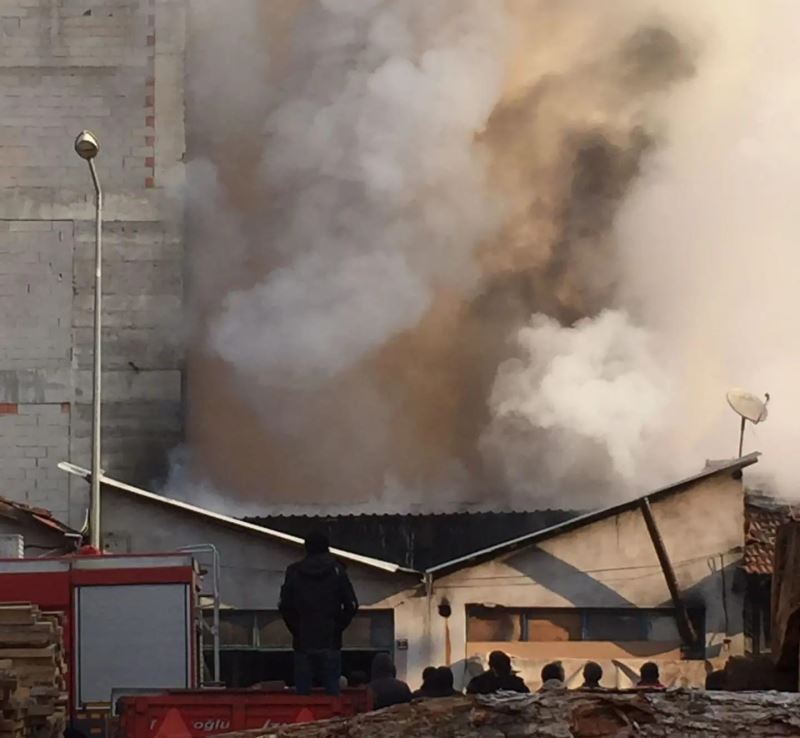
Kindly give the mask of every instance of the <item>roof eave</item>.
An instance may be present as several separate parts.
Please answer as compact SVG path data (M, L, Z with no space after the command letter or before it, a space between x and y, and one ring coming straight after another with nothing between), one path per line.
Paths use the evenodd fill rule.
M701 472L666 487L660 488L639 497L602 509L581 515L550 527L493 546L426 569L424 574L434 578L444 576L465 567L486 561L497 555L509 553L547 539L637 507L644 499L657 500L678 492L699 481L721 473L733 473L756 463L760 456L760 452L753 452L727 464L705 469Z
M244 530L295 545L302 546L304 542L299 537L269 528L251 523L188 503L132 486L101 474L100 481L103 485L193 514L202 516ZM331 547L331 553L345 560L357 563L389 573L402 573L420 576L422 572L392 563ZM67 462L59 462L58 468L88 481L91 475L89 470Z

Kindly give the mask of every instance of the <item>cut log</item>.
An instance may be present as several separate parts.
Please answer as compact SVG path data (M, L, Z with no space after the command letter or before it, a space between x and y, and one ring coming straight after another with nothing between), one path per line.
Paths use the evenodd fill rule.
M593 692L554 690L543 693L505 697L452 698L416 702L350 718L239 733L228 734L227 738L455 738L631 738L704 738L711 736L718 738L780 738L800 735L800 695L770 692L739 693L678 690L667 692L623 691Z

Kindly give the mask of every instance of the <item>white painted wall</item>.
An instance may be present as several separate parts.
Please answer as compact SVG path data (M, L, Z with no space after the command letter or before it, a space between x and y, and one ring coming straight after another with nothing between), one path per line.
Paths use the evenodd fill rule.
M276 609L286 566L304 557L302 546L279 541L264 535L244 530L207 518L131 495L105 486L101 510L104 547L114 552L154 552L173 551L182 546L211 543L218 547L221 563L221 596L224 605L244 609ZM400 593L414 587L418 579L413 575L393 574L360 564L350 562L347 569L363 607L389 608L397 605Z
M448 651L457 679L461 678L466 651L466 605L488 603L512 607L671 607L669 594L641 514L634 509L546 540L537 546L458 571L433 582L429 599L418 577L402 574L390 574L353 563L348 569L363 607L395 609L395 638L408 640L409 650L395 653L399 675L415 686L425 665L446 663ZM703 604L706 611L706 655L710 658L743 653L742 592L735 586L734 575L743 541L743 484L723 471L651 505L681 587L689 603ZM183 545L214 543L220 551L222 564L222 596L225 604L240 608L275 609L286 565L303 556L300 548L133 496L128 493L106 488L102 510L104 538L110 549L121 552L169 551ZM437 613L438 604L446 597L453 613L446 621Z
M632 510L551 538L532 548L461 570L434 582L428 638L418 639L409 659L410 674L417 674L426 664L444 662L448 629L457 679L466 654L466 605L488 603L510 607L671 607L671 599L640 511ZM743 484L726 473L717 474L651 505L676 573L679 585L688 604L702 604L706 611L706 657L713 658L743 653L742 592L735 586L734 573L740 559L743 540ZM416 601L396 615L396 628L411 628L413 622L424 620L424 601ZM453 613L446 621L436 613L441 599L448 599Z

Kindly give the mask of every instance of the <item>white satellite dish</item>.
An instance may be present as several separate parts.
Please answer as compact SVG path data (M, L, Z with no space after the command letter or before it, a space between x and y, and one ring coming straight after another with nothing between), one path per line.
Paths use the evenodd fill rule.
M764 400L751 393L739 388L734 388L729 391L726 396L729 405L741 418L739 446L739 457L742 456L745 425L747 421L757 424L766 420L768 413L767 408L770 398L769 393L765 393Z

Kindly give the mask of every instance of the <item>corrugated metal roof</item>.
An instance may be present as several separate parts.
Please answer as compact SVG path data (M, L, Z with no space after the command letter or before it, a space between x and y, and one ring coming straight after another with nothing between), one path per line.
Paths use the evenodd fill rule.
M156 503L172 507L196 515L211 519L229 526L255 533L298 546L302 546L304 542L302 538L279 531L251 523L184 502L135 487L101 474L100 480L102 484ZM331 548L331 553L343 559L358 563L392 573L400 572L414 574L418 572L393 563L343 550ZM90 480L91 471L67 462L62 462L57 465L62 471Z
M362 554L386 558L417 570L422 570L464 554L525 534L546 528L578 515L575 511L553 510L542 510L533 512L468 512L406 515L408 514L350 515L326 517L310 516L290 516L246 518L249 522L277 529L302 537L313 531L325 532L332 544L343 545Z
M429 500L423 503L404 503L384 502L379 499L366 502L337 505L311 504L285 505L261 504L256 514L245 516L249 518L273 519L282 517L295 518L340 518L347 517L412 516L417 517L463 515L535 513L542 510L533 496L523 499L499 499L488 496L486 500L476 502L453 500Z
M573 518L557 525L501 543L426 569L426 575L441 576L464 567L476 564L547 539L637 507L645 499L655 501L672 495L701 480L722 472L736 472L757 462L760 454L756 452L728 462L717 462L710 464L701 472L669 486L658 489L626 502Z

